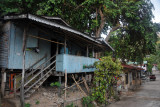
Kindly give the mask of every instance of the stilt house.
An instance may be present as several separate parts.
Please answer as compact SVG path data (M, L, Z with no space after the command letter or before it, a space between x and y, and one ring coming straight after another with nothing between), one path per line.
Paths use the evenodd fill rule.
M22 15L5 16L1 19L2 27L2 32L0 35L0 65L2 77L1 82L1 87L3 94L7 90L11 91L12 90L16 91L20 89L21 77L23 77L22 70L25 70L24 75L24 94L28 97L37 90L50 75L57 76L64 76L64 72L70 73L85 73L85 74L89 73L94 72L95 68L93 65L96 60L97 62L98 54L96 54L100 52L111 51L115 51L105 40L101 39L96 39L91 37L86 34L76 30L69 26L65 21L60 18L54 17L46 17L38 16L30 14L20 14Z

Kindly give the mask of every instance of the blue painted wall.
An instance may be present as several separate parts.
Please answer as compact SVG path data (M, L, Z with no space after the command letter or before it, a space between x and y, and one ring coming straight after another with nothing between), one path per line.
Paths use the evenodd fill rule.
M59 71L64 72L65 70L66 69L68 73L74 73L87 72L91 72L95 71L95 68L87 68L83 69L83 65L93 65L95 61L98 61L98 59L92 58L82 57L86 55L85 50L85 46L84 48L80 47L77 45L68 41L68 45L67 43L68 49L68 54L62 54L57 55L56 60L56 70ZM10 32L9 46L8 65L8 69L22 69L22 58L23 54L22 51L23 37L24 25L22 24L17 24L11 23ZM51 43L43 40L37 39L30 37L28 37L27 44L27 48L29 48L38 47L40 51L39 53L29 50L26 51L26 69L29 67L38 60L42 58L46 53L48 57L47 59L51 57ZM33 27L30 27L28 31L29 35L33 35L36 36L41 35L40 37L48 39L52 38L50 36L38 31L39 30ZM58 39L58 36L52 32L51 33L53 37L53 38ZM81 56L74 56L76 55L79 50L81 52ZM62 45L59 50L64 50ZM59 40L63 41L63 38L59 38ZM40 62L43 63L46 59ZM73 55L69 55L69 54L71 54Z
M56 58L56 71L65 72L65 68L67 71L67 73L76 73L87 72L91 72L95 71L95 68L89 68L89 69L87 68L83 69L83 65L93 65L95 61L98 61L98 59L86 57L81 56L77 56L65 54L59 54L61 55L57 55Z
M23 33L24 29L23 24L19 25L21 24L13 24L12 22L11 26L10 41L9 56L8 67L10 69L22 69L22 54L23 56L22 49L23 37ZM39 48L40 52L38 53L35 52L30 50L26 51L26 68L28 68L30 66L45 55L46 53L49 59L51 52L50 52L51 50L51 43L43 40L39 40L34 38L29 37L27 41L27 47L35 47L37 45ZM38 30L34 28L30 27L28 33L29 31L29 34L36 36L38 36ZM42 63L46 60L44 59L41 63Z
M79 52L82 54L79 56L86 56L86 47L83 48L78 46L78 45L75 44L71 42L67 42L66 54L75 55L77 55L78 51ZM64 47L62 46L60 50L60 54L64 54Z

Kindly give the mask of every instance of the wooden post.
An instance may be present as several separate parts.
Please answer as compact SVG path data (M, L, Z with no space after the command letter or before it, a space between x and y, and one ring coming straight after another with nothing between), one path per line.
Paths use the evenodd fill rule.
M27 36L26 32L27 32L28 27L26 28L25 26L23 34L23 45L22 49L23 55L23 65L22 76L22 80L20 92L20 95L21 107L24 107L25 106L24 97L24 83L25 69L25 58L26 50L25 52L26 46Z
M84 82L84 84L86 88L88 93L90 92L89 88L86 81L84 77L82 77L82 79Z
M42 71L41 73L41 78L42 78L44 74L43 73ZM41 68L41 72L44 68L44 64Z
M2 73L1 88L2 98L4 97L5 93L5 88L6 78L6 74L5 69L2 69L1 73Z
M87 46L86 55L87 58L88 56L88 52L89 52L88 48L88 44Z
M65 69L65 88L67 88L67 71ZM64 107L65 107L66 97L67 90L65 90L64 101Z
M61 86L58 88L58 92L60 98L61 96ZM61 84L61 76L59 76L59 83Z
M64 46L64 54L66 54L66 37L65 35Z
M72 73L72 78L76 84L78 89L83 93L86 98L87 94L83 91L81 87L77 82L75 79L73 74ZM96 107L97 107L97 104L94 100L93 103L95 106ZM83 82L84 82L84 81L83 80Z
M16 76L14 79L14 96L16 99Z
M78 84L76 80L75 79L74 75L72 73L72 78L76 84L78 88L84 95L84 96L88 96L87 95ZM83 80L83 82L84 82L84 81Z
M58 55L58 52L59 50L58 49L59 48L59 44L57 42L56 55ZM58 41L57 41L58 42Z
M94 46L92 46L92 57L94 57Z
M95 54L95 58L97 59L98 58L97 55L97 51Z

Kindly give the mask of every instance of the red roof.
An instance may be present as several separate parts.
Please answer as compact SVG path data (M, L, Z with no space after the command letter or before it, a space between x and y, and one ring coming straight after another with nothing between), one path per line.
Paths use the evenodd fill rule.
M134 67L130 65L128 65L122 64L123 68L132 69L134 69Z
M157 66L157 64L153 64L153 66Z
M140 70L144 70L144 69L136 66L126 65L127 64L122 64L123 68L131 69Z

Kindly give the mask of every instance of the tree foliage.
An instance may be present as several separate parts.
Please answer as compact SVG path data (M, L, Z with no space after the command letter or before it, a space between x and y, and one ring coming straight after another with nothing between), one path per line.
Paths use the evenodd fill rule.
M122 25L118 30L112 33L112 36L109 41L110 41L111 45L115 48L116 52L115 50L116 57L122 58L123 60L127 59L128 60L142 62L144 57L147 55L152 54L155 52L155 47L157 39L157 25L151 21L152 17L153 17L151 9L153 7L149 0L142 0L140 1L127 3L125 8L124 6L122 9L122 10L126 10L122 12L122 16L121 20L123 24ZM131 8L126 8L129 7Z
M153 64L157 64L158 69L160 70L160 39L159 37L156 45L156 50L154 54L149 55L149 56L144 58L144 60L148 61L147 62L147 68L149 72L153 72L152 71ZM159 24L155 24L158 25L159 27Z
M63 19L74 28L75 28L90 35L94 35L96 37L100 37L102 32L108 35L106 40L107 42L112 34L110 41L115 49L116 56L123 59L134 60L142 60L146 54L150 54L155 51L156 31L155 27L156 25L152 23L153 14L152 13L153 6L150 0L66 0L44 0L46 1L38 0L5 0L0 3L1 11L3 15L11 12L22 13L30 13L39 15L56 16L60 17ZM108 29L111 32L107 33Z
M0 3L0 10L1 14L0 15L2 16L7 14L11 14L15 13L13 14L29 13L36 14L36 13L39 9L39 8L38 4L43 1L41 0L1 0Z
M94 82L95 86L93 90L92 96L100 103L105 103L106 100L111 98L112 95L113 97L115 93L114 92L113 86L114 88L114 86L117 82L117 78L121 73L122 66L121 65L120 61L118 60L113 61L111 57L109 56L107 57L105 57L101 58L101 60L95 63L97 69L94 73Z
M150 57L145 57L144 60L147 61L147 70L148 72L152 72L153 65L155 62L154 58L155 60L155 56L153 55L148 56Z

